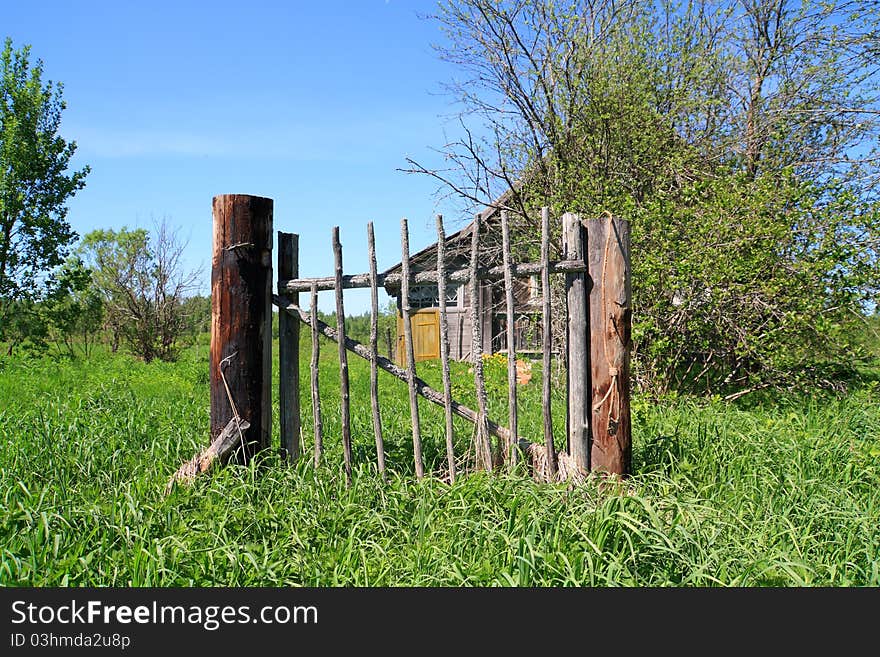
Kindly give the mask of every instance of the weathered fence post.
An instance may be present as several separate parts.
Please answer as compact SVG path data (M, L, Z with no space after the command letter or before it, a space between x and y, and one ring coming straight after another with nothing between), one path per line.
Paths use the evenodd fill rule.
M478 406L478 413L476 425L476 460L477 468L489 471L493 470L491 439L487 428L488 416L488 404L483 367L483 346L481 288L478 280L480 231L481 216L477 214L472 225L471 246L469 270L469 293L471 308L471 320L472 348L471 353L475 382L475 389Z
M385 336L387 353L387 358L390 360L394 360L394 343L392 337L392 332L391 328L386 326Z
M586 471L590 470L590 398L591 384L589 331L590 327L588 300L589 291L588 278L584 273L566 273L565 278L565 288L567 304L566 325L567 371L567 438L568 452L578 466ZM586 260L587 246L587 233L578 215L567 213L563 215L563 258L567 260Z
M318 316L317 303L318 295L317 286L313 281L311 288L310 308L311 330L311 342L310 381L313 416L314 438L314 464L316 468L320 465L323 452L323 428L320 399L319 384L319 373L320 343L316 320Z
M440 346L445 417L447 459L450 483L454 483L456 476L452 411L452 392L450 374L449 353L448 321L446 291L446 264L445 243L446 239L442 216L438 214L436 218L437 233L438 237L437 246L437 265L438 297L440 321Z
M213 200L212 307L210 358L210 401L211 439L216 438L236 414L251 425L241 436L245 447L241 452L241 459L246 463L257 450L269 448L271 436L271 333L273 200L253 195L217 195Z
M298 460L300 453L300 435L301 423L299 385L299 354L300 322L287 313L279 312L279 369L280 439L282 456L292 462ZM299 293L286 293L281 287L281 281L298 278L298 235L278 231L278 254L277 259L279 288L278 295L286 294L293 303L299 305Z
M542 321L543 344L542 377L543 424L545 454L550 482L555 480L557 471L556 455L554 442L551 406L551 367L552 345L551 318L551 292L549 274L549 237L550 227L549 208L545 206L542 210L541 267Z
M401 312L404 334L405 357L411 414L414 457L417 479L423 479L424 473L420 421L416 388L416 372L413 343L409 294L410 277L409 266L409 238L407 221L404 217L401 221L401 242L402 254L401 269L402 273L401 288Z
M373 222L369 222L367 227L370 274L371 304L370 329L370 388L372 417L377 453L377 464L380 475L385 478L385 453L379 404L378 371L378 278Z
M590 296L592 399L591 446L590 463L592 469L619 475L631 474L631 435L629 369L631 330L630 222L609 216L605 218L589 220L589 246L588 269L594 284Z
M350 413L350 388L347 353L345 346L345 322L343 284L343 263L342 248L339 235L339 226L332 228L332 245L335 267L335 286L336 308L337 332L339 337L338 348L340 379L340 406L341 424L344 458L344 466L347 486L351 486L352 478L352 455Z
M509 428L513 438L505 445L504 456L507 460L508 467L512 468L516 465L518 445L516 445L518 433L517 384L515 334L515 300L514 296L510 232L507 210L501 210L502 230L504 279L506 312L506 332L507 354Z

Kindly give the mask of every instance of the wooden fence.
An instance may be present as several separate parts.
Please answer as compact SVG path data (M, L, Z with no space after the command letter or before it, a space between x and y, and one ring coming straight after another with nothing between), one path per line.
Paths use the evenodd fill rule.
M558 480L595 470L626 476L631 468L631 435L629 405L630 277L628 221L609 216L584 221L569 212L561 218L563 258L550 261L550 213L542 210L541 262L513 263L507 214L501 213L503 264L488 268L480 263L480 215L474 219L468 268L446 271L442 217L437 216L437 269L411 273L407 220L401 222L401 273L384 275L377 272L373 224L367 224L369 272L345 275L339 229L332 228L333 277L298 278L299 236L278 231L276 295L271 291L272 199L227 194L214 198L214 236L212 266L211 405L212 446L188 464L187 476L204 469L240 443L243 460L269 445L271 409L271 304L279 308L279 362L280 434L282 450L291 461L300 457L302 434L299 385L300 329L303 324L311 333L310 390L313 412L314 465L322 463L324 442L318 364L322 336L337 345L339 359L341 436L346 477L351 480L352 450L348 356L349 352L370 362L370 395L377 466L384 476L386 466L379 394L380 370L407 383L411 416L413 461L417 478L425 477L418 395L444 408L447 467L451 481L458 474L452 418L456 415L474 424L476 467L486 469L515 466L521 458L543 479ZM479 280L503 281L506 305L507 345L515 345L514 279L540 274L543 339L543 434L538 441L519 435L515 346L507 350L508 408L507 427L489 418L483 367ZM471 409L452 398L445 294L439 294L440 338L443 391L432 388L417 374L407 299L412 285L436 283L441 291L451 282L466 283L470 288L472 333L471 360L478 408ZM555 453L551 409L551 274L564 276L566 395L566 450ZM401 367L378 352L378 287L401 289L405 362ZM371 326L369 344L359 343L346 336L344 289L367 288L371 290ZM336 327L329 326L317 317L317 293L332 290L336 298Z

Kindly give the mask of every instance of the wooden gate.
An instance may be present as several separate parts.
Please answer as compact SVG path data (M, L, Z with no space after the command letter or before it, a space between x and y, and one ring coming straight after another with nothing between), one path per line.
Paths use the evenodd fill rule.
M338 227L331 232L336 275L318 278L298 278L298 235L279 232L277 294L272 295L265 273L271 271L271 230L273 209L271 199L242 196L216 198L212 281L222 281L225 269L234 270L257 291L250 297L240 297L239 289L217 284L212 287L212 422L214 443L191 463L191 470L204 471L211 463L230 454L236 437L265 449L268 421L253 440L242 433L267 411L271 402L271 369L254 365L271 362L262 341L244 339L247 327L256 323L263 338L270 334L271 303L278 307L282 320L279 333L281 448L291 461L300 455L299 324L305 324L312 336L311 389L314 412L315 464L321 462L322 444L318 373L319 335L335 343L339 352L341 434L347 480L351 480L352 444L347 352L371 362L370 395L379 469L384 475L385 459L376 373L382 370L408 383L416 476L424 476L417 395L445 408L449 480L455 479L456 460L453 448L453 414L475 424L474 451L478 468L493 469L503 462L512 467L524 456L543 479L558 480L595 471L627 476L631 467L631 434L629 400L629 365L631 301L628 221L614 217L583 220L570 212L562 216L562 260L549 260L550 209L541 211L541 262L512 262L507 213L501 210L504 265L487 268L480 263L480 214L474 218L468 268L446 271L442 248L438 250L436 271L410 272L407 220L401 222L402 273L377 274L372 222L367 227L370 273L344 275ZM508 427L489 420L483 370L479 281L504 280L509 345L515 345L513 280L538 274L541 278L543 351L543 445L518 434L516 348L508 349ZM448 320L443 294L440 309L417 310L404 307L399 325L404 335L404 354L397 348L399 366L378 354L377 287L400 288L404 299L409 299L409 284L465 284L470 287L472 332L471 359L478 409L469 408L454 399L449 375ZM550 409L550 274L564 274L566 397L566 450L556 453ZM369 345L361 344L346 336L343 291L350 288L371 288L371 332ZM415 361L440 356L444 390L435 390L416 375ZM335 291L337 327L330 327L317 316L317 295L322 290ZM259 316L236 314L236 309L247 304L261 309ZM442 217L437 216L438 245L444 244ZM243 227L240 233L227 235L222 228L227 224ZM229 385L230 362L234 362L235 377L243 380ZM226 213L216 211L219 201L232 200ZM308 303L300 304L300 293L309 293ZM491 435L499 439L495 451L492 447ZM246 221L253 213L260 221Z
M456 468L451 419L453 414L475 423L473 454L477 468L493 469L503 463L513 468L521 457L531 462L534 473L551 480L598 470L624 476L631 471L631 433L629 407L629 352L631 319L629 245L629 222L612 216L585 220L570 212L561 216L561 260L549 260L550 209L541 209L541 262L514 262L511 256L507 211L500 212L503 241L503 265L488 267L482 263L486 249L481 247L481 214L475 217L470 234L470 256L466 267L447 271L443 246L445 233L438 215L437 270L410 271L409 230L405 218L401 223L401 273L377 273L373 224L367 226L370 272L363 274L344 274L338 227L331 232L336 275L317 278L296 278L281 258L296 259L289 248L280 248L278 294L272 299L280 311L309 326L312 333L312 390L313 408L320 394L316 365L319 334L336 343L340 358L341 421L346 475L350 478L352 457L347 356L348 350L371 363L370 394L379 471L384 472L384 442L379 409L377 372L381 369L406 382L409 389L414 461L417 477L425 476L417 395L445 408L447 421L446 444L450 479L454 479ZM544 427L542 445L518 434L516 348L507 350L508 378L508 426L489 420L487 392L483 374L482 299L479 291L482 281L503 281L506 300L507 343L515 346L514 325L515 314L514 279L541 275L543 349L542 384ZM430 285L446 290L447 284L467 284L470 300L471 362L478 408L471 409L452 398L449 371L448 314L444 295L439 295L440 309L402 308L397 328L403 339L395 351L398 365L379 355L377 340L377 288L399 289L402 300L410 299L410 286ZM564 275L561 313L565 315L566 417L566 450L555 452L550 407L551 310L549 277L554 273ZM346 335L343 291L354 287L371 289L371 344L359 344ZM444 378L442 391L431 388L416 372L416 361L439 357ZM318 292L334 291L336 299L336 328L326 325L316 315ZM281 376L290 380L285 363L297 362L299 342L291 338L279 341ZM282 444L288 454L299 454L299 434L291 430L282 432ZM285 403L280 408L282 426L297 427L296 406ZM321 425L315 420L315 463L321 461ZM279 232L279 245L297 241L296 235ZM310 292L311 303L299 303L297 295Z

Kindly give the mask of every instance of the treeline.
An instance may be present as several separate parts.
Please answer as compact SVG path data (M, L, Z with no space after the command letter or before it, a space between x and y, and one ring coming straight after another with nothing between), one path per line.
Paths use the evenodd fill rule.
M195 341L199 335L210 329L211 310L209 297L195 294L201 272L185 270L181 258L184 245L164 220L156 226L152 235L144 229L97 230L90 232L47 283L48 292L41 298L7 301L0 339L5 340L7 355L18 349L31 353L51 352L70 356L89 355L96 343L105 343L113 353L122 348L148 362L155 359L174 360L180 348Z

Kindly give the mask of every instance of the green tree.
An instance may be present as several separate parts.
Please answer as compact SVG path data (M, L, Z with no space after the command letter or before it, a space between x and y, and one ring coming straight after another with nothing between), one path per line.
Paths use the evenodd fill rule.
M41 304L41 312L47 323L47 335L55 344L58 351L74 358L79 349L87 358L100 336L104 314L104 304L100 293L92 283L92 272L87 269L79 257L70 256L60 269L57 277L58 283L54 290Z
M438 53L463 73L448 87L460 108L464 136L440 149L450 167L438 170L410 160L410 171L433 176L448 191L468 201L472 210L501 200L518 222L521 252L534 254L540 205L593 217L608 211L633 221L634 370L643 386L662 391L672 386L735 395L757 387L808 380L834 383L862 355L849 325L862 320L880 282L880 225L878 219L880 109L876 41L880 25L877 10L855 2L790 2L783 0L704 1L644 3L633 0L449 0L441 3L435 17L447 36Z
M182 303L182 311L187 320L187 326L186 331L190 341L196 341L200 335L210 332L211 326L211 296L194 295L185 298Z
M0 337L9 323L12 308L21 309L43 298L52 289L51 271L62 264L76 235L66 219L68 199L84 186L89 167L66 174L76 147L75 142L67 142L58 133L65 104L62 98L62 84L42 81L43 65L39 59L33 66L29 63L30 47L13 50L11 39L7 39L0 57Z
M187 299L197 287L200 271L186 271L183 266L182 255L185 245L165 221L161 221L152 236L145 229L95 230L85 236L78 252L92 270L94 283L102 296L107 328L111 331L114 351L121 342L133 353L148 362L154 359L171 360L175 358L180 340L190 329L192 321L191 314L198 311L199 304L187 303Z
M103 313L103 303L100 295L91 282L91 273L79 258L71 256L54 272L52 284L41 300L24 299L12 301L4 337L8 340L7 355L11 355L15 348L21 346L30 354L44 354L53 343L59 354L75 357L78 350L87 356L100 335Z

